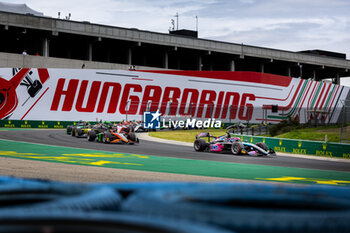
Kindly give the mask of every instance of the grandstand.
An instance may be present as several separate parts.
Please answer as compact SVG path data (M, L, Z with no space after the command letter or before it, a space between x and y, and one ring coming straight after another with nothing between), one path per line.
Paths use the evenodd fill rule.
M331 79L333 83L340 84L340 78L350 76L350 60L346 60L345 54L319 50L312 50L297 52L286 51L240 44L209 40L197 38L197 34L187 30L182 30L178 33L172 32L168 34L96 24L84 21L80 22L71 20L47 17L41 13L33 10L26 6L13 4L7 5L2 2L0 10L0 31L1 35L0 52L0 67L36 67L61 68L122 69L128 69L132 67L139 69L207 70L240 71L253 71L316 80ZM23 50L27 52L27 56L22 55Z

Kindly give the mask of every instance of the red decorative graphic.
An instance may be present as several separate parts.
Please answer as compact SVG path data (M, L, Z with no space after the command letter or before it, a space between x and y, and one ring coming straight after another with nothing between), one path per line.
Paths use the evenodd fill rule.
M16 93L16 89L25 76L26 76L30 69L28 68L22 68L18 73L11 78L11 80L6 80L2 78L0 78L0 119L2 119L10 115L16 108L18 104L18 98Z
M22 121L25 117L32 109L43 96L48 90L50 88L48 87L42 94L35 102L25 114L21 119Z
M194 77L217 79L222 80L233 81L248 82L253 83L266 84L278 86L287 87L289 86L292 79L291 77L255 72L239 71L231 72L233 71L185 71L163 70L138 70L138 72L143 72L156 73L174 75L178 75Z

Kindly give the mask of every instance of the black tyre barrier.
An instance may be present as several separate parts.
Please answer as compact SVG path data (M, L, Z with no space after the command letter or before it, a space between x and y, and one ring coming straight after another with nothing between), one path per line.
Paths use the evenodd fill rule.
M22 233L31 232L44 232L67 233L73 232L98 233L113 233L117 232L130 233L148 233L152 232L173 233L227 233L233 231L228 231L212 226L185 221L181 221L165 218L156 218L147 216L127 214L128 213L111 213L105 212L83 213L84 212L76 213L58 212L60 211L40 213L30 212L25 213L18 211L5 215L0 212L0 232L10 232L14 233L18 232Z
M112 188L106 187L97 188L93 186L78 184L66 184L55 182L45 182L11 183L8 182L4 184L0 184L0 212L7 211L11 211L14 209L19 209L26 210L30 209L43 210L51 210L55 209L58 210L81 211L104 210L116 210L120 207L121 199L121 195Z
M168 190L154 190L154 192L141 191L129 197L122 205L122 211L153 216L164 216L213 225L240 232L350 232L350 188L323 186L293 186L262 184L250 184L228 184L216 185L204 184L200 187Z

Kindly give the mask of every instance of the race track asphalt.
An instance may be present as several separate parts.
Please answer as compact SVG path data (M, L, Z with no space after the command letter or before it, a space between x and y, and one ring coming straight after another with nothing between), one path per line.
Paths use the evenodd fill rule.
M281 167L302 168L335 171L350 171L350 163L341 161L321 160L317 160L310 158L303 158L283 156L276 156L264 157L242 156L234 156L230 154L211 153L205 152L201 153L195 152L192 147L160 143L153 141L141 141L140 144L132 145L110 144L105 144L94 142L90 142L85 138L77 138L66 134L65 130L32 130L10 131L0 131L0 139L37 143L51 145L89 149L116 152L129 153L145 155L163 156L168 157L201 160L224 162L247 164L265 165Z

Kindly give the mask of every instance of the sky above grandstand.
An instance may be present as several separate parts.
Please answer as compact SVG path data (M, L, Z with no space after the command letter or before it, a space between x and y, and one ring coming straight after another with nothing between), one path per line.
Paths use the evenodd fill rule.
M34 10L43 12L45 16L56 18L61 11L61 18L65 18L71 12L71 20L80 21L87 21L94 23L166 33L173 27L170 20L174 19L176 28L176 12L179 16L179 29L185 29L196 30L196 15L198 19L199 38L209 39L293 51L315 49L328 50L347 54L347 59L350 59L350 1L346 0L98 0L52 0L48 1L36 0L6 0L12 3L25 3Z

